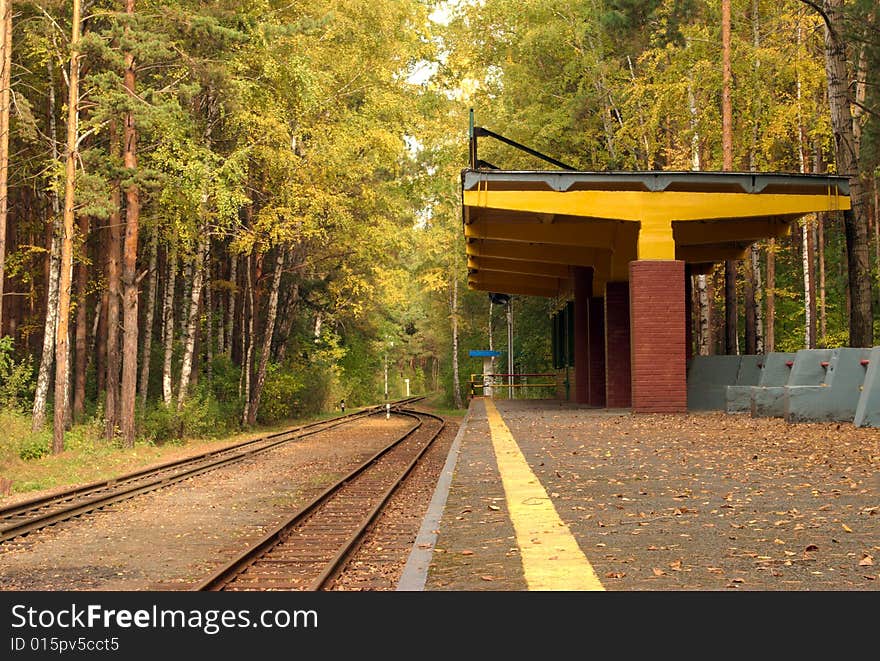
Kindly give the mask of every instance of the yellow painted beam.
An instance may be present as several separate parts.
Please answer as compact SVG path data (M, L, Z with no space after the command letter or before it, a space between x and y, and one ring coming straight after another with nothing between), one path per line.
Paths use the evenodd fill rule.
M589 561L568 527L559 515L549 495L531 468L512 434L491 399L484 399L491 439L505 496L508 514L514 529L525 580L530 591L604 591L603 586Z
M593 248L579 248L571 246L557 246L493 240L473 240L467 242L466 249L467 255L474 256L494 257L579 266L600 267L608 263L610 259L610 251Z
M642 220L638 238L638 248L637 252L639 260L675 260L675 241L673 237L672 224L670 220L654 219Z
M495 221L480 219L465 225L464 230L466 238L473 238L550 244L572 246L611 249L620 230L620 222L581 220L547 223L511 220L503 221Z
M639 221L657 219L684 221L729 218L755 218L779 215L802 215L811 212L845 210L850 208L850 197L829 191L827 195L731 193L666 191L662 192L579 190L565 192L536 190L471 190L463 192L464 204L469 207L502 209L521 212L585 216L602 219Z
M469 273L468 277L469 282L492 283L531 286L547 290L554 289L558 289L563 283L568 281L568 278L561 278L548 276L530 275L511 273L504 273L492 271L478 271Z
M766 238L779 238L789 235L791 224L797 218L789 217L753 220L736 219L736 220L673 222L673 234L677 245L689 245L714 244L737 241L746 241L750 242Z
M531 296L549 298L555 298L564 294L566 289L556 289L550 290L532 286L516 285L502 285L499 283L486 283L475 281L469 281L468 285L470 289L480 291L503 293L515 295Z
M543 262L533 262L492 257L468 257L468 269L483 272L502 272L548 276L560 278L571 278L571 267L566 265Z
M702 246L676 246L675 253L675 259L691 263L718 262L729 260L740 260L745 258L749 248L742 248L735 246Z

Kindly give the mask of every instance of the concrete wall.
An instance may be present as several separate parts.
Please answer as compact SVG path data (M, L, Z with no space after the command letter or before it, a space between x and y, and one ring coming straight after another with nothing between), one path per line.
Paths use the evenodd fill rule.
M820 385L788 385L784 387L784 416L787 422L822 421L853 421L866 374L866 367L862 365L861 361L868 358L870 350L857 348L839 348L831 351L824 372L824 377ZM809 369L813 369L812 364L808 363Z
M724 388L724 409L729 413L742 413L749 412L751 407L751 388L759 384L764 375L763 368L768 356L762 355L743 355L741 359L735 383Z
M788 382L795 359L795 354L786 352L772 352L766 355L762 369L761 379L758 385L749 387L749 410L752 416L761 415L765 409L772 410L775 401L779 397L779 415L782 415L782 391L768 391L772 388L780 388Z
M743 356L714 355L716 356L695 356L688 362L687 377L687 402L689 411L710 410L724 410L727 386L736 384Z
M859 399L854 416L854 426L859 427L880 427L880 347L874 347L869 351L867 359L869 363L866 367L866 372Z

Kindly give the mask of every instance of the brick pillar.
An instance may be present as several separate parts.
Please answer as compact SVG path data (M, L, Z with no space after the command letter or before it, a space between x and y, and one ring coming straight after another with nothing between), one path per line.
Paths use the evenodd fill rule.
M590 359L587 341L588 336L589 312L588 308L592 291L592 269L584 267L579 267L574 270L574 366L575 375L574 402L581 404L589 404L589 363Z
M588 342L589 350L589 402L591 406L604 407L606 400L605 342L604 298L591 297L589 305Z
M630 262L630 306L632 341L632 407L634 412L687 412L686 367L684 261L639 260Z
M631 359L630 334L629 282L608 282L606 286L605 305L605 361L606 383L606 407L611 408L627 408L631 406Z

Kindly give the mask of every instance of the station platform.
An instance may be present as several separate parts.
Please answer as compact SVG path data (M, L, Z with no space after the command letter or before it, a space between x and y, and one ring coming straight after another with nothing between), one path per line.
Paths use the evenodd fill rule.
M880 455L880 432L831 424L809 425L815 438L792 436L785 421L715 413L667 414L633 414L628 410L600 409L554 400L497 400L474 398L462 423L397 589L402 591L805 590L880 590L880 482L873 458Z

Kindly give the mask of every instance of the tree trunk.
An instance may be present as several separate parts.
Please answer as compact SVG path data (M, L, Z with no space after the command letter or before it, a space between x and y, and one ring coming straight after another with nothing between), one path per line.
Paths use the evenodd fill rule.
M212 277L211 270L210 250L205 251L207 258L205 264L207 279L205 286L205 305L206 331L205 335L206 353L206 370L208 381L212 381L213 343L213 324L214 316L212 294Z
M120 406L121 427L124 447L129 448L134 447L136 428L135 412L138 358L138 289L137 258L140 208L138 184L134 181L137 167L137 132L134 122L134 114L130 109L125 115L123 165L131 182L126 189L126 228L123 258L123 314L124 332ZM125 53L125 68L124 85L132 104L135 94L135 64L133 52ZM134 0L126 0L126 13L130 18L134 13Z
M776 244L775 239L769 239L767 253L767 268L766 303L766 322L765 345L765 352L769 353L775 351L775 258Z
M804 347L810 349L815 348L815 286L813 274L812 260L811 233L809 225L809 216L806 216L801 227L802 267L804 290ZM807 139L801 107L802 95L802 87L799 66L796 75L797 122L798 130L798 149L799 167L801 174L806 172L807 155L806 151ZM802 34L800 24L797 26L797 60L800 61L801 54Z
M709 295L708 279L706 275L698 275L696 278L696 289L698 293L699 307L699 355L710 355L714 345L711 332L712 327L711 312L711 298Z
M878 177L876 174L873 179L874 205L874 220L876 262L878 265L878 271L880 271L880 190L878 190Z
M9 136L11 105L11 63L12 41L12 0L0 0L0 68L0 127L0 337L3 337L3 310L5 275L5 262L8 208L8 175L9 153Z
M232 355L234 318L236 303L237 281L237 274L238 256L234 254L230 256L230 271L229 280L231 284L228 295L225 323L225 352L231 359Z
M248 413L248 425L255 424L268 365L277 312L277 308L281 278L283 271L286 252L283 248L279 247L269 300L259 366L257 372Z
M732 77L731 66L731 0L721 0L722 61L722 143L723 171L729 171L733 170L733 132L731 90Z
M458 363L459 343L458 297L458 277L453 273L452 280L453 278L451 297L451 303L450 307L451 313L453 349L452 361L453 363L453 394L455 407L459 409L463 407L460 386L459 367Z
M755 286L755 282L754 261L753 263L751 251L744 263L745 270L744 285L745 338L745 353L751 355L758 353L757 348L757 306Z
M206 228L199 232L200 237L196 254L193 258L193 279L190 294L190 301L188 319L185 329L184 351L181 364L177 408L181 409L186 399L192 370L196 337L199 327L199 304L202 292L204 271L203 266L207 250Z
M254 309L253 276L252 253L248 253L246 261L246 291L247 305L243 307L243 313L242 332L242 349L244 357L242 366L243 398L244 405L241 424L246 425L248 420L251 385L251 376L253 357ZM240 381L240 391L242 390Z
M763 302L764 298L762 286L762 280L759 256L759 250L757 244L752 244L750 252L750 258L752 265L752 270L756 295L755 299L755 353L761 354L765 351L763 327L764 328Z
M279 330L277 334L277 344L276 361L279 363L283 362L287 350L288 342L299 300L299 282L294 282L291 287Z
M64 435L67 412L69 327L71 276L74 224L75 169L78 158L78 132L77 128L79 89L79 53L81 0L73 0L68 106L65 185L65 200L63 218L59 291L59 307L55 346L56 350L56 370L54 408L53 453L61 453L64 448Z
M152 341L158 281L158 240L159 228L155 227L152 235L150 252L148 296L146 313L144 323L144 338L142 352L142 359L139 385L141 406L143 409L146 405L149 386L150 367L152 350Z
M163 340L164 346L163 369L163 400L166 406L170 408L173 400L172 375L172 365L174 338L174 300L176 283L177 263L177 239L173 236L169 254L166 254L166 261L167 273L165 285L165 293L163 301Z
M81 214L78 219L81 256L76 268L76 286L77 292L76 315L75 356L75 365L73 399L73 420L79 420L84 412L87 359L87 345L88 331L87 308L88 257L86 247L86 243L89 230L89 220L87 214Z
M804 347L810 349L815 348L815 314L814 283L812 260L813 251L809 218L805 218L804 223L801 228L802 258L802 264L804 288L804 310L805 314L804 337Z
M59 199L53 187L48 192L52 212L50 248L46 308L43 336L43 344L32 413L32 431L39 431L45 423L46 405L54 358L55 341L59 296L60 260L60 245L62 225L62 217ZM57 162L59 158L55 115L56 106L52 58L47 59L48 87L48 119L51 161Z
M101 314L96 320L98 322L97 333L95 340L95 349L97 397L99 401L102 395L106 390L107 362L107 346L108 330L107 313L109 302L109 295L106 289L102 293L100 302Z
M111 212L108 223L109 235L109 244L107 252L107 283L108 295L107 318L107 340L105 416L105 436L109 441L115 437L119 425L120 367L119 338L119 326L121 291L121 194L119 181L113 181L111 191ZM109 134L111 153L118 157L119 143L115 123L111 120Z
M859 156L853 130L853 119L850 107L849 88L850 79L847 72L847 55L843 32L844 24L843 12L844 0L824 0L823 5L828 21L825 25L825 58L831 121L834 136L837 173L850 177L850 191L851 209L843 212L847 252L848 278L851 303L849 317L850 322L849 345L853 347L870 347L873 343L873 316L871 304L870 268L867 229L867 195L859 175Z
M724 278L725 292L725 353L728 355L736 355L738 337L737 326L736 267L736 261L729 260L725 262Z
M722 33L722 145L723 171L733 170L733 131L731 89L732 78L731 65L731 13L730 0L721 0L722 19L721 29ZM737 330L737 315L736 280L737 266L735 261L729 260L725 262L725 353L734 356L737 352L738 335Z

